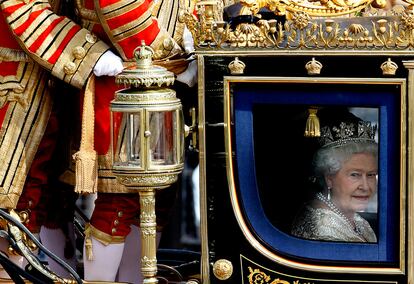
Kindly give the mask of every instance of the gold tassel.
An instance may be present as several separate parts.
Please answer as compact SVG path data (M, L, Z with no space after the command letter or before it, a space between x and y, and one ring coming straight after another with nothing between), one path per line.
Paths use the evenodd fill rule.
M76 165L76 179L75 192L83 194L84 193L97 193L97 182L98 176L97 172L98 168L98 163L97 154L94 150L89 151L85 151L81 150L73 155Z
M320 137L320 126L319 119L316 114L318 110L315 108L310 108L308 109L309 115L306 124L304 136L307 137Z
M80 193L97 193L98 173L98 162L97 153L94 149L94 99L95 83L94 76L92 75L88 80L85 91L84 98L82 120L82 124L81 143L79 151L73 155L76 163L76 179L75 192Z
M85 239L85 247L87 259L90 261L93 261L94 259L92 244L92 241L90 237L89 237Z
M85 229L85 251L87 259L87 260L91 261L94 260L93 249L92 240L90 236L90 229L89 224L86 224Z

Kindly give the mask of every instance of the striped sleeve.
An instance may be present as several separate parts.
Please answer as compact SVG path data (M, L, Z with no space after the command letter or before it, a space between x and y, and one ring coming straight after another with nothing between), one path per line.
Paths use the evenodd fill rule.
M168 32L160 26L157 20L152 14L152 6L153 4L151 0L94 0L95 7L97 8L97 13L105 31L116 48L125 61L130 61L133 57L133 53L136 47L140 46L142 40L153 48L155 52L154 59L159 59L171 56L181 52L181 49Z
M59 16L52 12L51 6L47 0L2 0L0 5L3 14L12 32L22 48L38 63L48 70L55 76L76 87L81 88L92 71L96 62L99 58L109 47L93 35L87 30L82 28L66 17Z

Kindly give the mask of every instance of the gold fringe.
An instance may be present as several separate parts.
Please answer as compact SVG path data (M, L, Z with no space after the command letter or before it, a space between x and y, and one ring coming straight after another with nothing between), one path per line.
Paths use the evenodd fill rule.
M97 193L98 173L98 164L97 153L94 149L94 102L95 80L94 75L91 75L87 83L84 98L82 121L82 129L80 150L72 156L74 157L76 164L76 181L75 192L80 193Z
M81 150L76 153L72 156L75 160L76 164L76 181L75 192L80 193L97 193L97 166L98 168L97 159L97 155L96 151L85 151Z
M319 119L316 114L318 110L315 108L310 108L308 109L309 115L306 124L304 136L307 137L320 137L320 124Z

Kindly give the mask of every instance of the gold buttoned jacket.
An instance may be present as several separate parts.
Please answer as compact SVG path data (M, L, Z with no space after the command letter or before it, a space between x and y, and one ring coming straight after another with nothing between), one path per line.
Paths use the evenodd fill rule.
M37 149L46 127L52 104L52 97L47 85L50 75L80 89L84 86L96 63L104 52L111 48L125 61L132 61L133 51L143 40L156 50L155 57L159 59L171 57L181 52L180 41L182 37L183 25L178 23L179 1L187 8L191 7L193 1L111 0L76 0L78 14L83 22L78 24L66 17L57 14L55 5L47 0L0 0L0 6L3 17L0 18L0 101L0 208L14 208L23 189L24 183ZM99 116L96 120L99 125Z

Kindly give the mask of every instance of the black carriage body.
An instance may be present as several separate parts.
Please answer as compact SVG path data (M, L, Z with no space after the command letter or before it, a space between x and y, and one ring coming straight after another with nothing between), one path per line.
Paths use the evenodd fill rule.
M313 53L266 52L208 51L203 50L198 54L199 70L199 101L202 232L202 267L203 283L408 283L411 277L410 232L408 221L411 184L407 172L410 159L406 148L411 144L409 121L412 99L409 61L413 60L409 54L395 56L384 52L371 53L323 52L319 55L317 51ZM378 237L378 242L371 244L312 241L295 238L290 233L290 225L298 209L307 196L308 166L314 144L303 137L308 108L313 106L345 108L356 107L375 111L378 120L380 160L377 215L372 223ZM219 260L229 260L233 269L228 279L220 280ZM385 75L380 67L389 58L399 66L394 76ZM322 64L321 74L310 75L305 66L313 57ZM229 64L236 59L246 65L243 74L232 74Z

